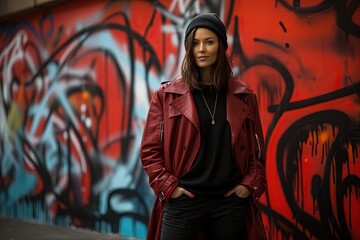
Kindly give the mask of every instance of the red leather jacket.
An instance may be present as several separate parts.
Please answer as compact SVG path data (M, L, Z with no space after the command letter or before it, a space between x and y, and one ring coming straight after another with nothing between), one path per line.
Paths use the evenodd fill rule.
M143 134L140 150L140 156L143 166L149 177L149 184L157 197L155 201L150 220L147 237L148 240L160 240L163 207L164 202L169 200L172 192L178 185L178 178L188 171L192 165L200 146L201 137L197 110L191 93L186 87L182 79L178 78L170 82L162 84L157 91L153 94ZM262 239L266 237L258 207L257 201L266 189L265 168L265 156L263 134L255 93L242 83L231 78L228 83L226 98L226 107L227 119L231 128L231 134L232 154L239 170L244 177L241 184L247 186L251 193L250 208L247 221L248 239Z

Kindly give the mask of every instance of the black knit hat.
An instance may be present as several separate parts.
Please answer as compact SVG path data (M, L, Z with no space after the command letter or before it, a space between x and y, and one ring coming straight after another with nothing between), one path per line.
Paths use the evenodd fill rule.
M216 13L204 13L199 15L198 15L194 18L192 20L188 25L185 32L185 39L187 38L190 33L193 29L202 27L210 30L217 34L217 35L224 45L225 49L225 51L228 47L227 40L226 29L224 24L217 15Z

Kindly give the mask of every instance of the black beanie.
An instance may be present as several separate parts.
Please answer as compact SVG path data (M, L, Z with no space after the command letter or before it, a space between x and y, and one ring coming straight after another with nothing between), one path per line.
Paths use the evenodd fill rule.
M217 34L217 35L224 45L225 49L225 51L228 47L227 40L226 29L224 24L217 15L218 14L212 13L205 13L198 15L194 18L192 20L188 25L185 32L185 39L187 38L190 33L193 29L202 27L210 30Z

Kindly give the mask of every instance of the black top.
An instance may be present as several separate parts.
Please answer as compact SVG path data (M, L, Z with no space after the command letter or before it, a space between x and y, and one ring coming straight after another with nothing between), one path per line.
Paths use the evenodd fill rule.
M199 117L200 125L201 142L199 150L193 165L190 170L179 179L179 185L198 196L210 196L208 197L222 196L241 181L242 177L233 160L231 149L231 133L230 126L226 118L226 90L219 91L217 105L214 119L216 125L211 125L212 118L201 94L200 90L193 90L193 96ZM217 90L210 88L204 88L202 92L212 113L213 113Z

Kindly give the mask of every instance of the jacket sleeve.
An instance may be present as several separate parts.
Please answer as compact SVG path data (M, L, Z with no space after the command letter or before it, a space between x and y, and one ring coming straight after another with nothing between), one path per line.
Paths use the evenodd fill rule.
M249 161L247 175L245 176L240 184L246 186L250 191L254 200L258 200L263 193L265 192L267 183L265 173L265 166L266 154L265 150L264 143L263 131L260 117L259 112L257 99L255 93L252 93L250 98L251 98L250 106L252 106L252 110L255 118L254 125L247 125L252 129L249 129L248 135L250 143L249 146L250 146Z
M151 100L150 106L144 128L144 130L140 147L140 157L143 167L149 178L149 183L155 194L159 199L160 201L169 199L172 192L176 187L178 183L177 178L166 171L164 161L163 132L164 128L163 99L163 85L154 93Z

